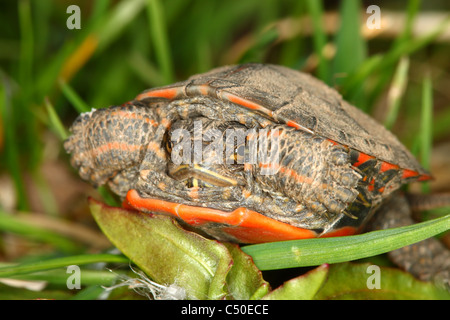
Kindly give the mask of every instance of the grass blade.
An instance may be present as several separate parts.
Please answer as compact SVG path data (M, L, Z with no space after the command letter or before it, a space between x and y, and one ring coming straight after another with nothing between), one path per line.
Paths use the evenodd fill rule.
M45 100L45 105L48 115L50 123L56 133L60 139L62 141L68 138L68 134L65 128L57 114L52 104L47 97Z
M78 255L66 257L50 259L34 262L26 263L10 266L0 268L0 278L43 271L53 269L64 267L71 265L82 265L96 263L129 263L129 259L121 255L107 254L93 254L91 255L87 254L85 255Z
M420 155L421 163L425 169L430 169L431 155L433 136L432 132L433 122L433 105L432 86L431 79L428 74L423 81L422 94L422 103L420 135ZM430 189L430 186L428 182L425 182L422 186L422 192L429 193Z
M395 40L394 45L395 46L399 44L400 43L406 42L411 40L414 23L416 17L419 11L421 3L421 0L409 0L408 3L407 8L406 21L404 29L401 35Z
M96 270L82 269L82 282L83 286L102 285L113 285L117 278L125 272L118 270L116 270L113 272L106 270ZM45 281L54 285L66 285L69 274L63 268L55 269L28 274L24 274L12 277L12 278L16 279L34 281Z
M34 47L33 30L31 18L31 6L29 0L22 0L18 2L19 19L21 36L20 49L20 59L21 63L19 65L19 81L22 87L24 95L28 95L32 92L28 88L31 88L32 79L32 71L33 61Z
M70 54L61 69L59 77L66 81L70 81L73 77L91 58L95 52L98 46L98 41L97 37L93 35L89 35L77 46L73 53Z
M398 112L400 107L400 103L404 93L406 86L407 82L407 78L409 66L409 60L407 57L403 57L399 63L392 82L388 95L388 112L384 124L386 128L391 129L395 122L397 118Z
M89 112L91 109L75 91L76 90L73 90L71 86L64 81L60 79L59 84L61 89L65 97L66 97L79 113Z
M402 247L425 239L450 229L450 214L441 218L403 227L371 232L359 235L343 237L299 240L252 245L241 247L244 252L251 255L257 267L261 270L269 270L319 265L325 263L336 263L364 258L394 250Z
M5 163L6 167L14 182L18 198L18 206L19 210L26 210L30 207L28 201L20 164L19 140L14 129L15 129L15 124L12 105L10 96L11 94L11 84L3 74L0 74L1 78L0 89L0 117L2 121L3 129L2 127L4 138L4 145Z
M64 252L70 253L79 252L80 247L72 241L61 235L51 231L38 227L32 225L32 224L24 222L12 215L0 211L0 230L22 235L42 242L51 244L58 248Z
M340 14L341 12L340 25L335 41L335 44L337 49L334 61L334 74L342 74L344 77L355 70L366 58L366 45L365 41L361 35L360 20L360 10L361 6L360 1L344 1L341 5ZM343 78L341 77L333 79L338 84L342 83ZM350 60L349 57L353 57Z
M450 23L450 17L448 17L437 26L436 29L421 37L412 39L398 44L390 51L383 56L375 55L365 61L358 70L346 79L343 85L342 90L345 94L349 92L372 74L384 70L390 69L392 65L398 61L402 56L406 56L424 47L434 40L443 32L447 29Z
M18 70L18 82L20 86L20 95L17 96L17 102L12 112L18 116L12 119L20 123L14 125L15 127L20 126L23 128L20 134L22 140L19 145L27 151L28 155L28 167L34 169L40 161L41 151L41 145L34 139L38 134L37 122L35 117L33 117L32 102L35 93L33 85L34 81L33 71L34 61L34 32L32 20L31 5L30 1L26 0L22 0L18 2L18 9L20 32L20 50Z
M326 35L323 28L322 22L323 12L323 8L322 1L313 0L306 1L308 9L312 19L314 33L313 34L314 50L319 60L318 69L318 77L325 82L329 84L329 74L330 76L329 64L324 55L324 48L327 42Z
M114 9L106 18L104 23L100 24L98 28L94 31L98 34L98 47L97 54L107 48L125 29L136 17L140 13L143 8L145 4L145 0L129 0L125 1L118 2Z
M345 1L341 3L340 14L340 26L334 41L336 49L336 53L333 62L333 77L331 84L340 86L351 73L355 72L364 61L367 55L367 44L362 36L360 27L361 23L360 19L361 5L360 1ZM351 96L345 97L351 102L363 110L366 108L367 98L364 92L365 83L361 82L353 88Z
M148 17L150 24L150 32L154 45L157 60L164 78L165 84L173 82L174 76L173 72L172 59L167 33L167 29L164 17L164 12L159 0L147 0L147 11Z

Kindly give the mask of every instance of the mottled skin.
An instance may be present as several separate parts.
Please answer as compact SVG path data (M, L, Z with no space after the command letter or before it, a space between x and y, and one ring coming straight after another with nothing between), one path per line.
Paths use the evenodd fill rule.
M108 184L114 192L124 197L129 189L137 189L141 197L228 211L243 207L297 227L313 230L318 235L328 235L346 226L360 230L382 203L405 182L430 178L427 173L393 135L366 115L344 101L337 92L310 76L279 66L250 64L248 65L220 68L173 85L144 92L133 101L118 107L94 111L80 115L72 127L72 135L65 143L66 150L72 154L72 165L79 169L81 177L95 185ZM212 128L224 131L232 128L278 131L280 144L280 157L274 174L268 175L260 173L266 163L225 163L231 155L223 154L223 164L188 163L181 166L173 163L171 154L173 150L172 133L180 128L192 133L191 145L195 143L194 120L202 121L203 129ZM217 229L212 223L203 229L220 240L234 240L226 234L217 233ZM248 145L236 145L232 156L236 160L248 154ZM217 151L202 155L204 159L217 158ZM408 265L403 256L401 264Z
M147 150L151 141L157 137L157 130L160 126L160 119L155 110L146 108L143 104L137 103L134 105L121 106L104 109L95 110L80 115L73 124L71 130L73 134L65 143L66 150L72 154L71 163L74 167L79 168L80 176L95 186L99 186L107 183L116 194L123 195L134 185L140 173L139 166L147 155ZM160 165L164 163L165 159L161 158ZM159 158L155 158L155 165Z

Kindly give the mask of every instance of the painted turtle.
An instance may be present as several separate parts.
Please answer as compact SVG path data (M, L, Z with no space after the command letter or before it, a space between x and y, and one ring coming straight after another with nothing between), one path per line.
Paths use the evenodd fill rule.
M428 180L430 176L396 137L368 116L342 99L336 91L309 75L280 66L256 64L245 64L218 68L168 86L147 90L126 104L81 114L71 128L73 134L65 143L66 150L72 154L71 161L73 166L79 169L81 177L96 186L107 183L115 193L126 199L125 204L141 211L168 214L220 240L251 243L354 234L360 231L373 214L402 184L418 180Z

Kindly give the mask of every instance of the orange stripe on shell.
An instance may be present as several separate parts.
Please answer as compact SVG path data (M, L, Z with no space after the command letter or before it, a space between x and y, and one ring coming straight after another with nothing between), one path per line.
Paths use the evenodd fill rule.
M183 93L183 92L182 88L178 87L174 88L169 88L157 89L146 91L140 94L136 97L136 100L143 100L147 98L157 97L162 98L164 98L172 100Z

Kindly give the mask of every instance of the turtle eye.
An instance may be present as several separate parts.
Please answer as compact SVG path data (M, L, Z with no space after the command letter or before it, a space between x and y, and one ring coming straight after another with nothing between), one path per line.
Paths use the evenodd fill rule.
M164 141L163 141L165 148L169 154L172 152L173 147L173 143L170 138L169 138L167 134L164 138Z
M168 140L167 142L166 140L166 150L170 153L171 153L173 148L173 144L172 141Z

